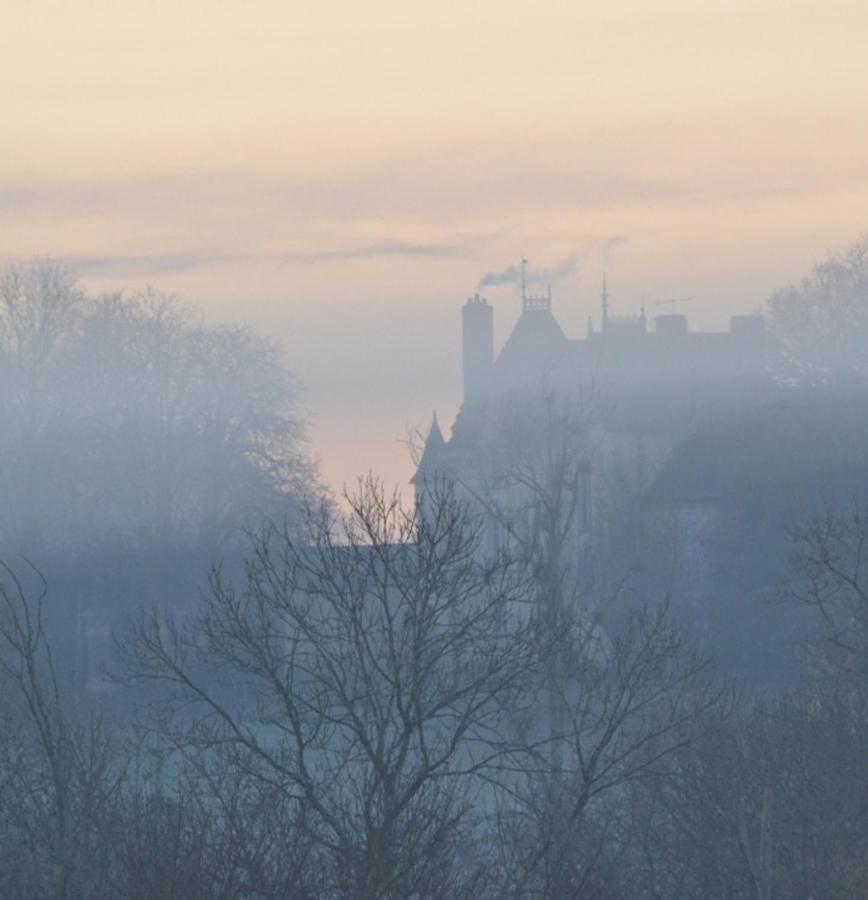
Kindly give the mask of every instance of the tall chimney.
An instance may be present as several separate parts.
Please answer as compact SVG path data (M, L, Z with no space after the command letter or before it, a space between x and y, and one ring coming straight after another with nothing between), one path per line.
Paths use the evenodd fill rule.
M475 403L485 394L488 384L493 363L493 310L486 300L476 294L463 305L462 312L463 363L464 403Z

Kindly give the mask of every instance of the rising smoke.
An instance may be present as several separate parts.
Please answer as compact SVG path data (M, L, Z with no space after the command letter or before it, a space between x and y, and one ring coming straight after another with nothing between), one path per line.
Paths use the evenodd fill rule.
M551 266L542 268L536 267L526 269L526 283L531 285L555 283L575 275L578 269L579 253L573 253ZM521 265L512 264L504 270L488 272L479 281L477 287L481 288L517 284L521 282Z

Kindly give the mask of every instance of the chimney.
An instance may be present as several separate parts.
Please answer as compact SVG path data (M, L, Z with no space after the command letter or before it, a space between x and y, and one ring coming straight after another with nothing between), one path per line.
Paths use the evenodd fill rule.
M462 310L464 403L476 403L484 394L488 384L493 363L493 309L485 299L476 294L465 303Z

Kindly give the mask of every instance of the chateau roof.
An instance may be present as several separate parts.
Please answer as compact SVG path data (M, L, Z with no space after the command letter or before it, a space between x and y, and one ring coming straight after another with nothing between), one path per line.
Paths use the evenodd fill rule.
M497 358L497 366L503 368L525 368L529 366L537 367L561 355L567 349L568 341L560 325L548 309L525 309Z
M729 332L690 332L686 317L679 315L658 316L655 330L648 331L644 314L631 318L605 315L602 331L590 331L585 339L568 339L551 311L550 296L543 298L525 298L521 314L494 363L484 399L462 406L448 442L444 439L435 414L413 484L420 476L462 467L462 459L476 455L486 419L485 408L521 388L537 384L541 374L554 389L600 391L607 399L601 414L609 431L672 434L686 430L697 417L714 410L717 415L760 399L771 386L765 367L765 343L762 319L758 316L733 316Z
M447 446L441 431L435 410L432 416L432 422L416 472L410 482L415 484L419 476L436 472L441 467L442 455Z

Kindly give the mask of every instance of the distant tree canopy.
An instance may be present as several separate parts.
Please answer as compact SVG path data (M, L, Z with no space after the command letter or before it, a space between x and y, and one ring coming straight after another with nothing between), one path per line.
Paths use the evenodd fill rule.
M768 321L776 340L775 373L784 383L814 387L868 387L868 235L842 252L830 255L825 262L816 265L812 273L799 284L779 290L768 300Z
M316 469L306 454L297 383L283 365L279 346L241 326L206 327L184 304L155 292L89 297L61 264L46 259L7 267L0 276L0 547L38 560L41 556L118 547L171 546L221 548L248 521L262 515L291 518L304 492L319 489Z

